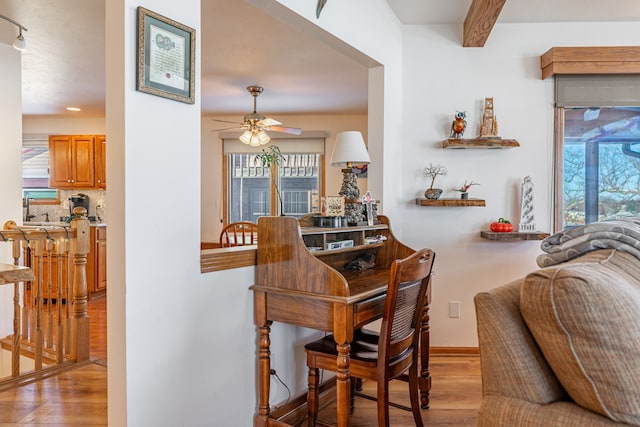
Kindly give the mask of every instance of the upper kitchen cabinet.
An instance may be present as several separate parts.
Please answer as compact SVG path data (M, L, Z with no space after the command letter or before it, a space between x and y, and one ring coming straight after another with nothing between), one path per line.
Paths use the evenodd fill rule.
M106 137L103 135L99 135L95 137L95 186L100 189L106 189Z
M104 188L104 146L104 136L88 135L51 135L49 139L49 167L50 187L71 189L80 188ZM96 170L97 162L96 157L98 151L101 173ZM96 181L99 172L101 176L100 182ZM97 152L96 145L100 146Z

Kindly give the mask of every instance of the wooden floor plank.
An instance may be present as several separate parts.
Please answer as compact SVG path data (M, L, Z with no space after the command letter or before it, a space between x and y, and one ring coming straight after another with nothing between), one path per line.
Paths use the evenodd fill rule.
M0 424L4 427L34 425L44 425L48 427L76 427L107 426L106 297L89 301L89 315L91 319L91 358L94 363L15 389L0 393ZM480 364L478 356L438 356L431 356L431 372L433 384L431 396L431 409L422 410L423 422L430 427L475 427L481 396ZM376 403L365 399L357 398L351 425L355 427L368 427L376 425ZM392 407L390 413L391 425L401 427L414 426L412 414ZM407 383L395 381L390 386L391 399L408 405ZM320 419L335 422L335 405L331 405L320 412ZM375 395L375 382L364 382L364 392Z

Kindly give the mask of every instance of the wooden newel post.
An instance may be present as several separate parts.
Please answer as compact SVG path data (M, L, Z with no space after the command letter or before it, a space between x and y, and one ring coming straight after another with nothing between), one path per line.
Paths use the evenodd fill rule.
M71 252L73 259L73 315L71 323L71 358L78 362L89 360L90 356L90 327L87 307L88 295L86 273L87 256L90 248L90 227L86 209L81 207L76 207L73 211L74 217L71 222L71 228L76 230L76 238L71 240Z

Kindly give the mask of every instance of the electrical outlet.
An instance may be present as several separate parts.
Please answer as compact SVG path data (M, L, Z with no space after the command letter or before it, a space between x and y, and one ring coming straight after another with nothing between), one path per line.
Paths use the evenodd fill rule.
M458 301L450 301L449 304L449 317L452 318L460 318L460 302Z

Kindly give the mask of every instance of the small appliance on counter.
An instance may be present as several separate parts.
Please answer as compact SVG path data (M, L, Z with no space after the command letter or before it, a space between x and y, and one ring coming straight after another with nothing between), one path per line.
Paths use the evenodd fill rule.
M85 194L80 193L76 193L71 195L68 200L69 202L69 207L70 215L67 217L60 217L60 220L63 221L70 222L73 217L73 212L74 208L79 207L83 207L86 209L89 221L96 221L95 216L89 216L89 197Z

